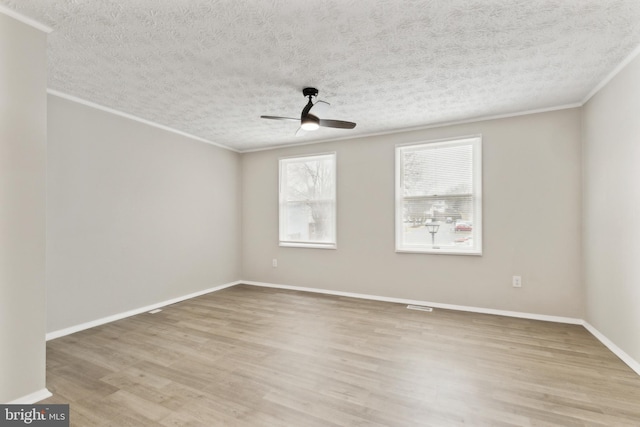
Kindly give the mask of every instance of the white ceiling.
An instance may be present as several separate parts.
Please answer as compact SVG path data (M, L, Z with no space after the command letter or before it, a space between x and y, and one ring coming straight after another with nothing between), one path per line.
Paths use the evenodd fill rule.
M640 44L640 0L247 0L0 0L0 4L55 29L48 37L49 89L133 115L240 151L371 134L579 103ZM261 120L260 114L298 117L306 102L300 90L307 85L319 88L319 99L332 103L330 115L322 118L357 121L355 130L322 129L295 138L296 122Z

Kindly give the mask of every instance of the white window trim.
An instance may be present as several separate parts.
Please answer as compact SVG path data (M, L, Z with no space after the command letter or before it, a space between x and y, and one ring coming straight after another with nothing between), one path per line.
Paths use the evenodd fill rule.
M483 205L482 200L482 135L472 135L467 136L433 140L396 145L395 154L395 219L394 223L395 231L395 253L409 253L455 255L483 256L483 243L482 238L484 227L482 216ZM408 147L432 144L459 142L463 144L471 143L473 148L473 194L476 196L474 200L474 224L481 225L474 236L475 245L473 249L451 247L447 246L442 248L423 247L401 247L403 228L402 195L402 173L401 150Z
M319 249L337 249L338 222L337 213L337 203L338 199L337 190L337 183L338 177L337 164L338 164L336 151L326 152L300 155L286 156L278 158L279 171L278 182L278 216L279 226L278 230L279 246L284 247L308 248ZM283 224L283 216L281 211L282 205L282 160L302 158L308 158L322 156L326 156L332 154L334 162L334 176L333 189L335 197L333 216L335 220L333 238L333 242L326 243L316 242L296 241L280 240Z

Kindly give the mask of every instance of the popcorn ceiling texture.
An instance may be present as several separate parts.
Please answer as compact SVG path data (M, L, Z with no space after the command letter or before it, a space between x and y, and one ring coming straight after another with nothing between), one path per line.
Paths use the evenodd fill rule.
M387 0L369 1L341 0L230 0L0 0L1 4L55 29L48 37L49 88L179 130L241 151L280 145L348 137L578 103L640 44L640 0L452 0L430 1ZM332 103L330 115L322 118L357 121L355 130L322 129L295 138L296 122L261 120L260 114L298 117L306 101L300 92L305 85L319 88L319 99Z

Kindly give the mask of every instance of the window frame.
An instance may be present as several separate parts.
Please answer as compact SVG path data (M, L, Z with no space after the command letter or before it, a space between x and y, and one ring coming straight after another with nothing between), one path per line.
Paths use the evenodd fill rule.
M482 187L482 135L472 135L460 137L432 140L402 144L397 144L395 150L395 252L400 253L412 253L481 256L483 252ZM432 150L436 144L441 146L472 145L472 190L471 194L474 214L473 223L473 247L464 247L451 245L447 246L441 245L437 246L427 245L408 245L403 243L403 230L404 226L403 203L405 199L403 193L403 179L404 175L403 152L411 148L419 148L429 145ZM427 198L441 198L447 196L423 196Z
M278 215L279 225L278 234L280 247L316 248L317 249L337 249L337 159L337 152L327 152L281 157L278 160L279 169L278 188ZM331 157L333 162L333 210L332 214L333 220L332 230L330 242L305 241L301 240L289 240L283 239L283 234L285 229L284 225L286 221L283 208L284 203L283 180L283 166L287 161L305 159L321 158L322 157Z

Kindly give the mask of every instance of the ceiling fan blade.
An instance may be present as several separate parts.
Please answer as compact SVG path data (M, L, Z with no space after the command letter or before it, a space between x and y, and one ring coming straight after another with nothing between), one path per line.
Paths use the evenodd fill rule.
M323 127L338 128L347 129L351 129L355 128L356 124L356 123L352 122L336 120L326 120L320 119L319 122L319 126Z
M301 119L297 118L286 117L274 116L269 116L261 115L263 116L259 116L264 119L281 120L293 120L298 121Z
M305 136L307 132L301 127L299 127L295 134L296 137L301 136Z
M329 110L330 104L324 101L316 101L316 102L310 110L309 113L315 115L316 117L320 117L325 116L329 113Z

